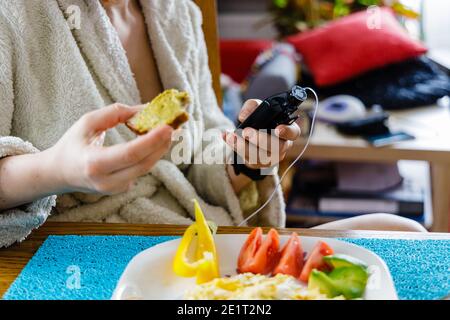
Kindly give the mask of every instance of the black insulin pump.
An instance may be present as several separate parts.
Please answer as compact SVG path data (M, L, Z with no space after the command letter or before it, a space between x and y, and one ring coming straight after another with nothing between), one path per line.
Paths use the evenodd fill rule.
M294 86L290 91L277 94L265 99L246 120L239 125L236 129L243 129L249 127L259 130L272 130L281 124L290 125L298 119L298 113L300 105L307 99L307 94L305 89L299 86ZM247 167L241 157L235 152L233 165L236 175L243 174L254 180L261 180L265 178L265 176L261 174L261 170L257 169L251 169Z

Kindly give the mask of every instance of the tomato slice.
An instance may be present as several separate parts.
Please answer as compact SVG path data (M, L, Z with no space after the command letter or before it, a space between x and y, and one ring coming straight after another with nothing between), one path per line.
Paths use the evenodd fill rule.
M238 260L238 273L244 273L248 272L256 274L266 274L271 272L278 259L279 241L279 234L275 229L271 229L264 240L262 241L262 228L255 228L249 236L242 249L241 250Z
M304 282L308 282L309 276L313 269L316 269L320 271L328 270L328 264L324 261L323 257L325 256L332 255L334 252L332 248L329 245L322 241L319 241L314 248L307 259L307 260L300 275L300 280Z
M271 272L275 266L278 260L279 254L279 233L274 229L270 229L266 237L255 257L255 261L260 261L261 266L257 269L257 273L267 274Z
M255 256L257 251L260 247L262 242L262 236L263 232L261 228L259 227L252 230L246 241L241 249L238 259L238 273L244 273L247 265L249 260L250 260Z
M273 271L273 275L279 274L283 274L290 275L297 278L300 276L303 266L304 262L303 257L303 250L301 244L300 239L294 231L288 241L284 246L281 252L281 256L279 262L275 267Z

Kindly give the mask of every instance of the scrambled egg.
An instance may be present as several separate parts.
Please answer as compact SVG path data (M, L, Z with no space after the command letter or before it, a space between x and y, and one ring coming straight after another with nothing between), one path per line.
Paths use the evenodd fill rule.
M190 300L316 300L327 299L327 297L316 291L310 291L307 287L291 276L280 274L272 277L261 275L257 275L250 273L245 273L223 278L217 278L207 283L197 285L186 292L184 298ZM339 300L343 297L337 297Z

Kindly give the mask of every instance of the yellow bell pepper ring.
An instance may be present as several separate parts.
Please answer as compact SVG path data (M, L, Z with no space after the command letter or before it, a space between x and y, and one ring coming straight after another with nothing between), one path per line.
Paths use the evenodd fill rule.
M173 268L174 272L178 275L184 277L192 277L196 276L197 271L198 267L196 262L190 262L187 256L188 251L192 241L197 231L196 225L194 224L189 226L185 232L181 240L174 259Z
M197 201L194 200L195 206L195 215L196 221L190 226L186 230L181 240L174 259L173 266L173 270L178 276L187 277L194 277L195 275L198 284L208 282L220 276L217 254L212 233ZM188 258L188 253L194 242L196 239L195 260Z

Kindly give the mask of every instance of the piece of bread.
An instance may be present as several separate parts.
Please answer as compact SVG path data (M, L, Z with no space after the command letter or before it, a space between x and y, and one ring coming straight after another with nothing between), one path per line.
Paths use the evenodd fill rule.
M171 89L163 92L154 99L140 112L131 118L126 124L132 131L139 135L145 134L152 129L165 124L177 129L190 118L185 109L190 102L190 98L188 92L181 92L175 89Z

